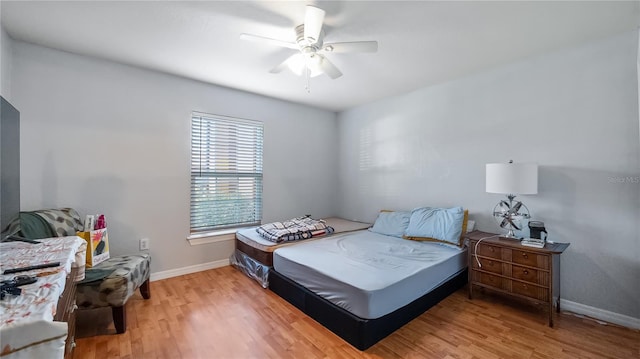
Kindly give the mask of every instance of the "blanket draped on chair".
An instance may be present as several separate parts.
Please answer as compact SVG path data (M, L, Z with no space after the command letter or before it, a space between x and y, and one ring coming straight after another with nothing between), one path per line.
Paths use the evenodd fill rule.
M78 213L73 208L62 208L60 209L48 209L26 212L22 212L17 216L13 218L6 228L0 229L12 235L17 235L29 239L38 239L63 236L75 236L77 231L83 230L83 224Z
M24 238L31 239L39 239L55 237L57 236L54 229L50 225L44 218L37 214L33 212L20 212L19 216L20 222L20 229Z

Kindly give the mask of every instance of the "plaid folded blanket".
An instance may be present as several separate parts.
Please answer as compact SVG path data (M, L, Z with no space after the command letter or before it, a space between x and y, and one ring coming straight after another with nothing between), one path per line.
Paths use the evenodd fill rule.
M326 224L323 220L316 220L307 216L295 218L282 222L275 222L263 225L256 229L260 236L270 241L278 243L285 241L301 240L333 233L334 229Z

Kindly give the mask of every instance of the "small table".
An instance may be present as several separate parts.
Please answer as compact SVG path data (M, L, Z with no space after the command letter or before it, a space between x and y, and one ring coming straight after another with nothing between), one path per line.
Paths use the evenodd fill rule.
M0 273L7 269L23 267L54 262L60 262L59 267L37 269L11 274L0 274L0 280L8 280L17 275L37 276L37 282L21 287L22 293L17 296L9 295L0 302L0 337L2 341L3 355L10 354L12 358L31 358L35 357L58 358L72 358L75 345L75 291L78 272L84 265L84 254L86 250L86 242L76 236L39 239L39 245L22 242L0 242Z
M548 324L553 328L553 314L554 296L558 296L555 302L557 311L560 312L560 256L570 243L548 243L542 248L523 246L519 240L501 237L496 234L478 231L474 231L466 235L469 242L468 266L469 270L469 298L472 299L474 285L536 303L548 304L549 313Z

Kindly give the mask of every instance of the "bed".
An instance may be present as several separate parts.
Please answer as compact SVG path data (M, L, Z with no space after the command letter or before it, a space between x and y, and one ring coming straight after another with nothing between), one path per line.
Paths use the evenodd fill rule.
M268 288L268 281L269 271L273 264L273 252L277 249L319 239L328 238L333 235L365 229L372 225L368 223L348 220L334 217L324 219L325 223L334 229L333 234L303 240L277 243L268 240L260 236L256 230L257 227L248 228L237 231L235 235L235 245L236 249L230 258L231 264L242 271L246 274L260 283L264 288Z
M279 248L273 252L273 267L270 274L269 288L289 302L360 350L366 349L421 314L447 296L463 286L467 280L466 249L439 243L413 241L364 230L332 236L321 241L315 241Z

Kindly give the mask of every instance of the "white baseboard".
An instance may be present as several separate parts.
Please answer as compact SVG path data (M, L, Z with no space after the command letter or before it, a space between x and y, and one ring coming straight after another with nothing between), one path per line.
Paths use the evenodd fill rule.
M230 265L229 259L224 259L215 261L185 267L168 270L159 272L151 273L150 277L150 281L153 281L165 279L182 275L189 274L206 270L222 267Z
M640 318L636 318L613 312L570 301L561 298L561 311L567 311L590 317L594 319L615 324L634 329L640 329Z

